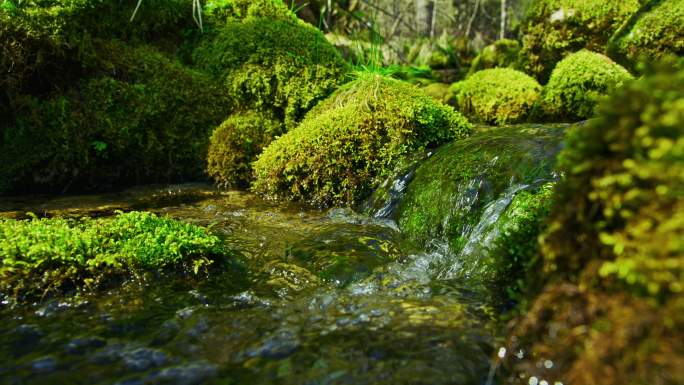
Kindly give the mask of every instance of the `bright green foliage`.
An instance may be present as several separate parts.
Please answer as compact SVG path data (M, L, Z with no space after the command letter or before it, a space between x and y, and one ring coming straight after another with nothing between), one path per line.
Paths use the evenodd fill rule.
M442 239L448 242L452 250L461 250L470 229L475 227L487 205L508 193L512 194L511 188L522 185L534 186L541 180L553 179L552 173L563 132L562 128L542 128L531 125L519 127L504 127L478 132L466 139L445 145L418 167L398 208L398 223L403 232L414 241L422 245L436 239ZM535 204L518 202L523 207ZM527 194L524 190L516 194Z
M356 80L345 85L311 111L300 125L275 141L264 151L254 165L256 179L253 185L254 190L264 195L296 200L308 200L320 205L341 204L354 204L364 197L390 172L397 162L410 153L438 145L450 140L463 138L471 132L471 126L467 120L451 108L434 100L412 85L375 74L359 74Z
M295 21L298 17L284 4L282 0L209 0L204 6L205 12L209 19L220 24L231 21L238 21L253 18L267 18L273 20Z
M15 95L10 101L16 120L5 129L3 142L0 146L0 162L4 165L0 171L0 191L7 189L17 190L33 188L61 190L68 186L75 188L101 188L116 183L136 183L200 177L203 173L210 132L225 116L230 107L230 102L207 76L185 68L148 47L130 48L118 43L100 43L95 49L98 54L97 72L103 75L78 80L71 88L50 96Z
M662 58L666 55L671 54L684 55L684 1L651 0L644 7L617 31L608 44L608 51L611 56L624 65L633 68L641 59L650 61Z
M39 296L48 292L59 292L73 288L98 286L110 278L125 276L146 270L159 270L169 267L185 267L196 274L219 258L225 257L230 254L220 240L203 228L146 212L131 212L125 214L121 213L112 218L68 220L64 219L0 220L0 291L15 296Z
M477 72L463 81L455 83L451 86L448 97L449 103L470 118L484 123L501 125L523 121L527 116L531 108L539 97L542 88L536 80L521 72L506 68L495 68Z
M517 62L520 49L520 44L517 40L501 39L490 45L486 46L472 62L468 75L469 76L478 71L491 68L505 68L514 66Z
M681 343L684 329L684 149L684 70L675 71L671 62L642 79L626 84L608 101L599 107L599 118L571 129L559 161L559 169L565 176L559 184L549 227L542 244L546 285L514 333L529 353L525 361L515 364L531 375L539 375L533 363L542 357L557 363L551 375L570 383L591 383L599 377L602 384L615 385L655 383L672 384L684 383L684 348Z
M640 8L640 0L625 0L621 1L607 0L533 0L529 7L521 27L522 40L521 65L526 73L534 75L542 84L546 83L555 64L568 54L585 48L597 52L604 52L605 46L611 36L622 24L626 20Z
M332 92L340 83L346 71L346 64L335 49L316 28L299 20L286 20L252 17L239 21L229 21L215 33L213 37L205 39L195 51L193 56L198 67L214 76L225 86L237 105L245 109L269 110L284 121L288 128L293 127L309 109Z
M552 73L549 83L545 86L539 101L539 113L547 119L575 121L592 117L600 98L611 93L625 82L632 79L631 74L624 68L607 57L603 55L585 50L583 50L568 56L557 64Z
M265 116L261 113L235 114L221 124L214 132L211 138L208 154L208 164L207 169L208 173L219 185L229 187L247 187L252 178L252 168L251 164L267 145L277 136L283 133L283 128L281 123L272 117Z

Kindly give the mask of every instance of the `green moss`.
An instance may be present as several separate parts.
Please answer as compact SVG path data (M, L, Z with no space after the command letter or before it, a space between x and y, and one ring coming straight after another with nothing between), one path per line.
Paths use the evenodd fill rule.
M583 50L568 56L556 65L552 73L549 82L544 88L539 103L539 112L545 119L575 121L592 117L600 98L610 94L624 83L632 79L631 73L604 55Z
M208 19L219 24L232 21L238 21L253 18L266 18L276 20L295 21L298 17L280 0L210 0L203 6Z
M223 84L234 99L237 105L245 109L271 110L277 117L285 121L287 128L293 127L309 109L335 89L341 82L347 68L345 63L337 52L317 29L299 20L278 20L253 17L238 21L229 21L211 37L204 40L194 52L194 59L199 68L213 75Z
M449 103L453 105L460 111L472 119L485 123L498 125L523 121L540 95L542 88L533 78L521 72L512 69L496 68L477 72L465 80L451 85L448 97Z
M629 68L634 68L639 61L660 59L669 54L684 55L684 3L680 1L666 1L656 0L648 2L645 6L617 31L608 44L608 51L610 56Z
M611 0L535 0L530 4L524 20L521 24L520 31L522 35L521 64L526 73L534 75L542 84L546 83L555 64L568 54L585 48L597 52L604 52L605 46L612 34L633 14L640 8L640 0L615 1Z
M450 245L452 250L461 250L471 230L476 226L488 204L504 196L510 188L538 184L538 181L551 179L555 158L563 132L562 127L546 129L536 126L505 127L478 132L469 138L445 145L419 166L398 207L397 222L404 233L417 244L426 245L432 241L442 239Z
M129 48L119 42L100 43L94 48L98 54L97 72L101 75L80 79L69 89L47 96L15 95L9 100L16 120L5 129L3 141L0 147L0 161L3 165L0 176L8 188L15 191L34 190L96 189L118 184L181 180L185 178L200 178L203 174L210 131L224 119L231 107L230 102L208 76L185 68L148 47Z
M684 114L684 72L668 62L656 71L619 89L611 99L600 106L598 118L570 130L559 161L559 169L565 175L559 184L548 230L542 238L544 269L539 271L538 280L545 284L527 314L511 333L527 353L525 359L515 364L515 369L534 375L576 383L590 382L597 378L604 384L644 384L661 378L663 383L683 383L684 377L681 368L684 349L680 343L684 326L684 300L682 296L684 277ZM534 365L541 358L555 362L553 370L545 373Z
M446 102L447 96L449 92L450 85L443 83L431 83L421 89L429 96L441 102Z
M520 44L517 40L503 39L497 41L494 43L485 47L472 62L468 75L469 76L478 71L491 68L502 68L513 67L517 62L520 49Z
M283 133L282 124L276 120L261 113L235 114L222 123L214 132L211 138L208 154L208 163L207 170L209 175L221 186L234 187L247 187L252 178L252 168L251 164L267 145L277 136Z
M357 79L341 88L311 111L300 125L275 141L264 151L254 165L256 179L253 186L254 190L265 195L297 200L309 200L321 205L338 204L354 204L367 195L401 158L412 152L435 146L449 140L462 138L470 133L471 127L467 120L451 108L433 100L416 87L400 81L370 73L359 74Z
M50 292L60 292L73 288L94 287L111 278L130 275L147 270L158 270L170 267L185 267L196 274L220 258L224 258L230 254L220 240L203 228L144 212L131 212L125 214L121 213L112 218L71 220L65 219L0 220L0 291L15 297L29 297L40 296Z

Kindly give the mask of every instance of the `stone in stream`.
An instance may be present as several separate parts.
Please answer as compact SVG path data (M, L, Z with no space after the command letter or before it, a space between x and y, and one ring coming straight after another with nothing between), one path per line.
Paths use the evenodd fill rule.
M31 363L31 368L34 373L39 373L43 374L53 372L57 367L57 362L55 358L49 356L45 356L36 360Z

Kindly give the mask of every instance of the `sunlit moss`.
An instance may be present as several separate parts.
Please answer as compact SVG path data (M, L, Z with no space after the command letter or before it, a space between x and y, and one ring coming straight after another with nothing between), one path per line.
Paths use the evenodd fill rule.
M256 179L253 186L254 190L265 195L297 200L309 200L321 205L338 204L354 204L367 195L403 156L451 140L465 137L470 133L471 127L467 120L451 108L433 100L416 87L400 81L369 73L359 74L356 80L345 85L311 111L300 125L270 144L254 164Z
M539 97L542 89L535 79L521 72L506 68L495 68L476 72L465 80L452 85L447 96L449 103L468 117L480 122L498 125L523 121L527 116L532 107Z
M126 276L145 270L159 270L169 267L185 267L191 272L197 273L204 270L213 262L229 255L229 251L216 236L212 235L204 228L143 212L131 212L126 214L120 213L115 218L69 220L65 219L0 220L0 290L5 294L20 298L27 298L77 288L98 286L112 278Z
M574 121L592 117L600 98L610 94L625 82L632 79L631 74L606 56L585 50L583 50L568 56L558 63L552 72L550 80L544 88L535 114L544 119Z
M522 48L520 54L522 68L528 73L534 75L543 85L547 81L555 64L568 54L584 48L597 52L604 52L606 44L613 33L632 15L640 8L640 0L626 0L622 1L604 0L536 0L531 2L520 28L522 36Z

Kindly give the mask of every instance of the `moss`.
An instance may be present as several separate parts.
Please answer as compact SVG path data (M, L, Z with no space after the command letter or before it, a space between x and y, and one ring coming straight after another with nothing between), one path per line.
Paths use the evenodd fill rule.
M453 105L460 111L469 117L480 122L498 125L523 121L527 116L531 108L540 96L541 86L531 77L521 72L512 69L496 68L477 72L465 80L451 85L448 97L449 103Z
M446 102L446 101L450 86L449 84L441 83L431 83L421 89L429 96L441 102Z
M525 72L534 76L543 84L547 81L556 63L569 53L575 52L584 48L597 52L604 52L606 44L613 33L632 15L640 8L640 0L615 1L609 0L535 0L530 4L524 20L521 24L520 31L522 36L521 65Z
M265 195L297 200L309 200L321 205L338 204L354 204L367 195L404 155L451 140L462 138L469 134L471 127L467 120L451 108L433 100L416 87L400 81L369 73L358 75L357 79L341 88L311 111L300 125L269 145L254 164L256 179L253 185L254 190Z
M684 4L680 1L666 1L657 0L649 2L614 34L608 45L608 52L610 56L632 70L639 61L660 59L669 54L684 55L684 10Z
M267 145L277 136L283 133L282 124L273 118L263 114L264 113L250 113L233 115L221 124L214 132L211 138L208 154L208 164L207 169L208 173L219 185L229 187L247 187L252 179L252 168L251 164Z
M608 101L600 106L598 118L570 130L559 161L559 169L564 175L558 187L549 227L542 239L543 268L537 276L543 285L531 308L511 332L518 343L512 349L524 348L527 353L524 360L515 362L513 370L555 381L585 383L600 378L603 384L683 383L684 350L680 343L684 326L684 302L682 295L684 276L684 142L684 71L675 69L670 62L644 78L625 85ZM540 358L555 362L551 371L535 367Z
M212 21L219 24L232 21L239 21L252 18L266 18L276 20L295 21L298 17L280 0L210 0L203 6L207 17Z
M20 299L38 297L50 292L60 292L74 288L93 288L114 277L127 276L147 270L159 271L168 267L184 267L197 274L215 261L227 257L229 253L220 240L203 228L144 212L131 212L125 214L121 213L112 218L71 220L65 219L0 220L0 290L4 293Z
M539 101L539 112L545 119L573 121L590 118L594 115L595 109L601 97L610 94L624 83L632 79L631 73L605 56L600 54L583 50L568 56L556 65L552 73L549 83L545 86Z
M519 188L524 185L534 186L538 181L552 179L553 168L563 132L562 127L546 129L535 126L497 128L479 132L466 139L445 145L418 167L397 209L397 222L404 233L412 240L423 246L434 240L445 240L453 250L461 250L471 230L476 226L488 204L504 196L511 187ZM516 192L510 190L509 194L515 196Z
M501 39L492 44L485 47L472 62L467 76L469 76L478 71L491 68L504 68L516 66L520 49L520 44L517 40Z
M129 48L117 42L97 43L99 75L78 80L71 88L49 96L14 95L10 102L16 121L5 129L3 142L0 146L1 178L9 189L14 191L35 190L97 189L119 184L195 179L202 176L211 129L221 122L230 109L230 102L208 76L185 68L148 47Z
M284 121L288 129L294 126L310 108L333 91L341 82L347 69L346 64L337 52L317 29L299 20L279 20L255 17L251 17L240 21L229 21L222 27L216 31L213 37L205 39L195 51L193 57L198 67L214 76L224 85L240 108L268 110Z

